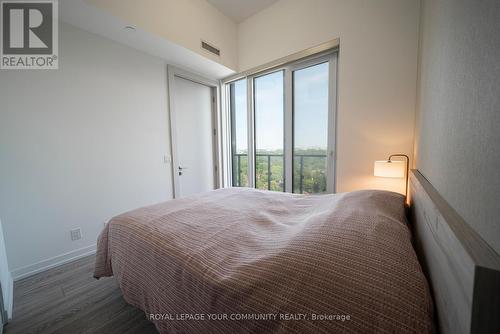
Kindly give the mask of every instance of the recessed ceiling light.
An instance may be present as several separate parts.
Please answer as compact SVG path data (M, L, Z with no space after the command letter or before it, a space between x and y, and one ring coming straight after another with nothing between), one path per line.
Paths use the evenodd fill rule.
M134 31L137 29L133 26L126 26L125 25L124 30L129 31Z

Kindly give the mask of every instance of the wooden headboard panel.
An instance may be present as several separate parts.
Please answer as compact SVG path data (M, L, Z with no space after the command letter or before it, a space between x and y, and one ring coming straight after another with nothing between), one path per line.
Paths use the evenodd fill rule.
M413 231L415 247L429 281L435 302L437 321L440 332L444 334L467 333L500 333L500 257L457 213L439 194L424 176L417 170L411 170L410 175L409 191L410 213L410 219Z

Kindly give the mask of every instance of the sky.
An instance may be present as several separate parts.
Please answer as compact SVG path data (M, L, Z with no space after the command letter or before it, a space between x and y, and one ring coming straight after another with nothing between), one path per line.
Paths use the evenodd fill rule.
M283 71L279 71L264 76L258 77L254 79L254 91L255 97L254 101L255 105L255 143L256 151L265 150L270 150L283 149L284 142L283 133L284 102L283 99L284 84Z
M295 71L293 75L294 131L294 142L295 148L305 149L310 148L321 148L326 149L327 143L328 89L328 62ZM278 71L254 79L255 102L256 146L257 150L272 150L283 149L283 124L284 110L283 91L284 71ZM247 152L247 116L246 112L247 100L246 79L234 82L235 96L236 147L238 152Z

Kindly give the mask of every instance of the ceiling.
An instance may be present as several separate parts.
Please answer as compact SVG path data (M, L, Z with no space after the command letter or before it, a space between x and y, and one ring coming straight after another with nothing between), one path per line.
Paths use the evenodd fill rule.
M279 0L206 0L218 9L225 15L233 20L237 23L241 22L253 15L277 2Z
M161 58L165 60L170 64L180 67L210 78L222 78L235 73L235 71L224 66L201 55L158 36L145 31L137 27L136 30L124 29L129 23L98 9L82 0L65 0L59 2L59 9L60 19L65 22L82 29L105 37L137 49L141 51Z

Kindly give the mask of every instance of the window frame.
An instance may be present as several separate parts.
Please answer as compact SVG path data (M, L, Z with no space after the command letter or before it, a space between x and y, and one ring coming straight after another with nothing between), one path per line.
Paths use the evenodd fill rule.
M337 121L337 81L338 49L335 48L262 70L234 76L221 80L222 87L221 91L223 104L222 113L227 121L223 130L228 141L228 150L222 154L226 157L225 186L232 186L232 167L232 125L230 105L230 84L240 80L246 80L247 86L247 117L248 187L255 188L255 155L256 151L255 144L255 101L254 80L259 77L280 71L284 72L284 88L283 92L284 110L284 125L283 129L284 135L284 192L293 192L293 149L294 145L293 100L293 72L305 68L328 62L329 66L328 109L328 132L326 178L327 176L327 193L336 193L336 151Z

